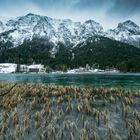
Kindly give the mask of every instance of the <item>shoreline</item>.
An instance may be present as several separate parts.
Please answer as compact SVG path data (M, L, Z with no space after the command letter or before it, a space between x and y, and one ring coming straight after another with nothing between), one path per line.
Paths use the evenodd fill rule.
M140 73L140 72L107 72L109 71L101 72L74 72L74 73L59 71L55 71L53 72L16 72L10 73L0 72L0 74L74 74L72 75L81 74L111 74L118 75L116 74L121 75L121 74L124 75L139 75Z

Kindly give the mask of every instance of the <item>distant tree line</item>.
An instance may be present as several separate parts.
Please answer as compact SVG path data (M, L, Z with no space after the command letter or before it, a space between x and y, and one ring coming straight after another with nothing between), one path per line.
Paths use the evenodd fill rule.
M116 68L124 72L140 72L140 49L130 45L99 36L97 41L95 37L91 38L89 38L86 42L78 44L77 46L73 48L72 45L66 45L60 42L56 45L52 44L48 40L35 38L31 41L27 40L25 40L23 44L18 46L18 47L11 48L12 44L12 43L8 42L4 43L5 42L0 42L0 63L8 62L12 63L23 64L28 64L39 63L43 64L49 68L47 69L53 69L66 71L69 68L77 68L81 66L85 67L87 63L88 64L92 67L95 63L99 68L103 69L110 68Z

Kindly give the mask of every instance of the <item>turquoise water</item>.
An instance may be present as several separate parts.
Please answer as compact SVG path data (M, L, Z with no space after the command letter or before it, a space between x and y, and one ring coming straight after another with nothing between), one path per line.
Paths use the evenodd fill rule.
M140 89L140 74L128 73L118 73L114 74L109 73L107 74L103 73L101 74L0 74L0 81L3 81L15 83L33 83L46 84L65 85L71 85L85 87L120 87L127 88Z

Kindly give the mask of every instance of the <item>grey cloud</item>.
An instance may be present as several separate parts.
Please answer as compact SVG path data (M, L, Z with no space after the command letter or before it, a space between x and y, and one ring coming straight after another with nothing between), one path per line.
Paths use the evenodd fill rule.
M109 9L107 14L112 15L120 16L121 17L130 16L134 14L138 14L139 11L140 13L140 0L115 0L114 3L113 7L112 7Z
M0 16L6 15L7 16L18 16L27 14L28 12L38 14L40 14L57 18L71 18L75 20L82 20L88 18L93 19L102 23L106 26L110 26L112 24L117 23L124 20L131 19L135 21L139 24L140 22L139 14L140 12L140 0L0 0ZM112 21L110 22L108 24L108 21Z

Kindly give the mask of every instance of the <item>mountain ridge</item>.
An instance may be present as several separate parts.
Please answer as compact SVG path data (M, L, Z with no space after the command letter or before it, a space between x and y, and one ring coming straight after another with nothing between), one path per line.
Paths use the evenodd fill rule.
M81 42L82 42L86 41L89 37L98 36L103 36L115 40L139 47L140 47L140 27L133 22L129 20L122 23L119 23L117 28L113 29L111 29L105 32L103 28L100 24L93 20L88 20L84 22L73 22L72 20L68 19L60 20L62 19L55 19L50 17L37 15L35 14L29 13L29 14L12 19L9 20L4 22L0 21L0 41L7 42L9 42L8 41L12 43L14 47L21 45L24 41L25 40L31 40L34 38L44 38L51 42L55 45L59 42L61 42L65 44L73 44L73 46L75 46Z

